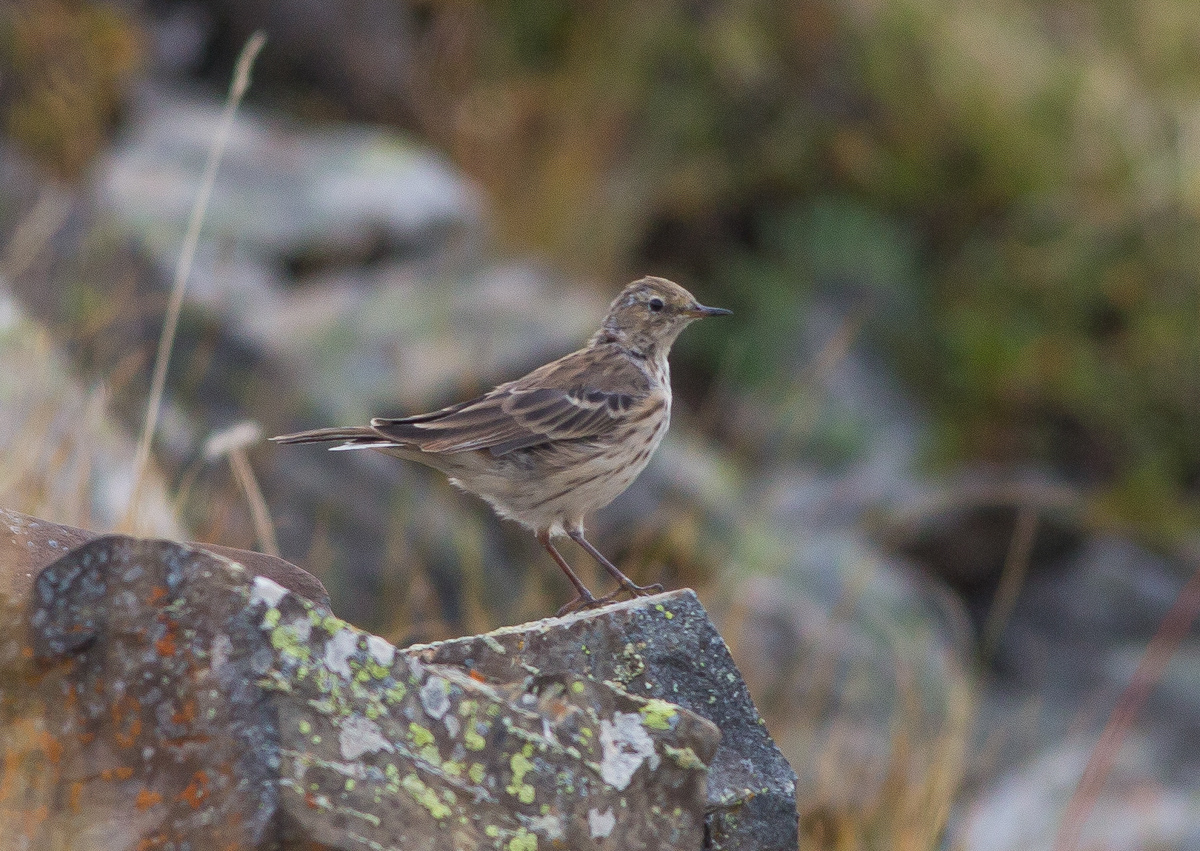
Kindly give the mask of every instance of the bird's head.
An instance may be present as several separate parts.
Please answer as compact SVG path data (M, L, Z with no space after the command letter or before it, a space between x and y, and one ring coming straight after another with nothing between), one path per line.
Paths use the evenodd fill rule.
M666 279L654 277L644 277L628 285L613 301L599 331L593 339L592 343L619 342L632 350L647 356L665 355L680 332L695 319L732 314L729 310L701 305L686 289Z

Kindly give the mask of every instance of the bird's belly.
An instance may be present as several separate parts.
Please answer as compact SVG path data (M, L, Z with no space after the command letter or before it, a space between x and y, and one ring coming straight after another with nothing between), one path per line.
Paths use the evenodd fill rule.
M563 446L526 454L513 453L494 460L486 471L475 470L471 476L451 476L452 483L483 498L503 517L517 521L535 531L548 530L554 535L580 523L585 515L606 505L627 489L646 466L665 433L667 425L665 419L656 429L631 439L602 444L592 443Z

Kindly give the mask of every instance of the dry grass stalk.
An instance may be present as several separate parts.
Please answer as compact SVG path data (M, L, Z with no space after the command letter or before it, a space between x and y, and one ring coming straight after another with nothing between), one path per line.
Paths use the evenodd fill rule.
M247 41L237 61L233 79L206 164L197 198L193 206L176 270L155 362L143 431L138 444L130 502L121 526L128 532L140 532L139 496L153 438L157 427L168 364L173 346L184 294L198 244L200 230L215 183L216 174L230 134L235 113L249 85L251 66L265 43L265 34L260 31L253 34Z

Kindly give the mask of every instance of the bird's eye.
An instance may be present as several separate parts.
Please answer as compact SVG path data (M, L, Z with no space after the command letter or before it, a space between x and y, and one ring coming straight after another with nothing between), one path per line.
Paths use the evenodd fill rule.
M664 303L662 299L655 297L648 302L649 309L653 312L660 312L664 307Z

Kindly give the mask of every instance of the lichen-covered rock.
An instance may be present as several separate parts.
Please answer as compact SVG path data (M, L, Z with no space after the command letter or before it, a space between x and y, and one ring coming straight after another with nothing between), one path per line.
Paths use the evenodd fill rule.
M506 681L526 677L534 681L572 676L618 685L623 690L650 698L669 712L680 706L714 722L723 734L708 774L705 849L790 850L797 847L796 776L765 728L725 644L692 590L683 590L608 606L603 609L501 629L487 634L410 648L403 652L425 662L458 666L478 676Z
M9 593L0 599L0 745L5 756L0 786L0 833L19 848L374 849L700 848L705 834L705 776L720 734L712 723L666 700L634 696L585 669L535 674L519 666L517 677L494 677L456 665L431 664L347 625L323 607L212 552L172 543L111 536L86 542L39 573L31 598Z
M0 507L0 598L24 599L39 571L80 545L99 536L96 532L51 522ZM194 543L188 545L241 564L253 574L266 576L281 585L319 604L329 606L329 594L317 578L293 564L275 556L208 543Z

